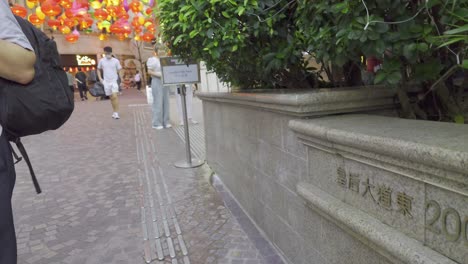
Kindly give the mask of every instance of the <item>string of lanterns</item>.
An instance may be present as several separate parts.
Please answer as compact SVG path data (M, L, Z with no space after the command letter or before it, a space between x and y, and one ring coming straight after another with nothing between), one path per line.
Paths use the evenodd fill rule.
M118 40L124 40L132 36L137 41L142 41L151 42L155 37L156 29L155 20L155 0L115 0L26 0L26 4L27 8L18 4L11 5L11 9L14 14L21 17L26 18L34 25L39 27L45 23L54 31L58 31L65 35L65 39L70 43L74 43L78 41L80 36L79 30L89 32L99 30L101 33L98 39L103 40L107 39L107 33L111 33L117 36Z

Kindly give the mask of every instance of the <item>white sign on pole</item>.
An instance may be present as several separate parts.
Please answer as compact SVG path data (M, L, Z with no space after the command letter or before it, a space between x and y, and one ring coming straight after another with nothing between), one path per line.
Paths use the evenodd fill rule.
M177 84L198 83L200 82L200 75L199 64L196 62L185 62L179 58L175 57L162 57L160 58L162 70L162 77L163 85Z

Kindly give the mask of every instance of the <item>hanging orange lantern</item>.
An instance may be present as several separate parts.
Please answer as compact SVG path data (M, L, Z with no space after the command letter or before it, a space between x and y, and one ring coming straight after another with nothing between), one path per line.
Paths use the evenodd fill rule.
M143 34L141 38L143 41L150 42L154 39L154 34L152 34L148 32L144 34Z
M102 20L106 19L109 15L107 11L104 9L99 9L95 10L95 11L94 15L97 19Z
M33 25L37 26L41 25L44 21L40 19L37 15L38 14L31 14L28 19Z
M59 31L63 34L68 34L72 31L71 30L68 26L61 26L60 28L59 26Z
M23 18L25 18L27 15L27 9L24 7L20 5L16 4L15 4L11 7L11 11L14 12L12 13Z
M51 19L47 21L48 26L54 30L55 30L61 25L60 21L59 21L55 19Z
M74 34L69 34L65 36L66 41L71 42L69 43L74 43L78 41L79 37L78 35Z

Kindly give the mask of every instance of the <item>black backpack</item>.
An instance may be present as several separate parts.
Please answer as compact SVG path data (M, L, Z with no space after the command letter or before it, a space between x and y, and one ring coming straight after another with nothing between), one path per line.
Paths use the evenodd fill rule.
M60 65L60 59L55 41L50 38L27 21L17 16L16 18L23 32L32 46L36 55L35 70L35 75L33 80L29 84L24 85L4 79L0 78L0 122L8 139L16 144L19 150L26 162L30 171L37 193L41 192L27 154L20 140L21 137L38 134L48 130L55 130L65 123L72 114L74 107L73 93L69 88L66 74ZM16 163L22 159L13 152L16 159Z

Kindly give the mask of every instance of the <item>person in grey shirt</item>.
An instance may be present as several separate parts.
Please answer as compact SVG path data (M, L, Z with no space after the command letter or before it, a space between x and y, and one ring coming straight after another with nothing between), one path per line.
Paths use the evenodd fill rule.
M29 83L35 76L34 65L36 57L31 46L11 12L6 0L0 0L0 78L6 79L23 84ZM0 126L0 212L0 264L17 264L17 254L15 230L14 225L11 200L16 179L15 170L10 145Z

